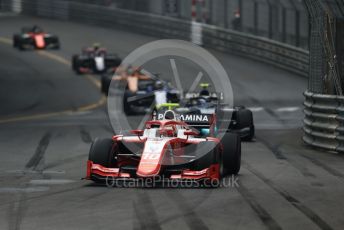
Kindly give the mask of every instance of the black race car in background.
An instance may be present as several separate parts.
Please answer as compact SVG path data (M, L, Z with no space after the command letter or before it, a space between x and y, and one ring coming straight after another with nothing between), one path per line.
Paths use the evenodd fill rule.
M252 111L251 111L243 106L237 106L231 107L221 102L221 93L208 92L208 88L209 84L201 84L203 89L199 92L191 93L187 93L184 98L179 104L166 104L157 108L155 112L158 120L160 119L166 108L171 109L171 106L180 115L180 119L196 129L204 136L208 136L211 129L209 126L210 121L215 118L217 122L216 132L233 132L238 133L242 140L247 141L251 141L255 135L255 131ZM219 130L223 122L229 123L228 127L224 127L224 130Z
M172 86L169 82L165 82L160 80L156 80L150 79L152 80L143 80L139 81L138 91L132 93L127 87L124 93L123 101L123 105L125 114L129 115L133 115L147 112L151 112L152 108L153 108L157 105L163 104L167 102L177 103L180 99L180 94L178 90Z
M106 95L108 95L109 90L111 81L113 78L116 71L116 69L108 69L106 72L101 75L101 92L105 94Z
M122 60L116 54L108 53L106 49L102 47L98 44L94 44L93 47L83 48L81 54L77 54L72 56L72 68L75 72L79 74L86 73L104 73L109 70L113 72L115 68L119 66Z
M20 49L18 50L33 49L45 49L47 48L58 49L60 48L60 44L59 40L57 36L46 32L40 27L35 25L36 26L30 27L23 27L20 34L14 34L13 37L13 47Z
M102 92L108 95L110 88L110 84L112 80L118 80L122 81L125 85L125 89L123 93L123 109L126 115L134 115L149 112L157 105L162 104L169 102L174 103L178 103L180 99L180 93L177 89L172 86L170 82L160 79L158 75L149 74L142 71L138 68L129 67L122 70L119 68L115 75L110 71L102 76L101 81L101 88ZM129 79L137 78L137 85L131 88Z

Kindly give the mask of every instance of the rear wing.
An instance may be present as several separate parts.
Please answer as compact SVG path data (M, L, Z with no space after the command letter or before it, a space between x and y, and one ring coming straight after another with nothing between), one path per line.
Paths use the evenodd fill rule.
M159 106L153 113L153 119L160 120L164 120L168 119L179 120L184 122L189 126L200 131L202 129L208 129L211 134L214 133L216 122L216 118L215 114L205 114L193 113L187 110L183 110L183 108L176 108L180 106L178 105L180 104L173 103L167 103L166 105L164 104ZM170 115L173 114L173 116Z
M180 114L176 114L175 119L183 121L190 126L197 127L210 127L214 121L215 114L206 114L208 115L203 114L185 113L178 113ZM157 111L156 115L156 119L158 120L162 120L166 119L165 116L165 111Z

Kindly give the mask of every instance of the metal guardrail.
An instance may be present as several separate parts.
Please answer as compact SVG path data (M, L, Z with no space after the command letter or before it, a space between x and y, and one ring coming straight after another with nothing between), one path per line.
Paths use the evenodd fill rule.
M238 32L207 25L203 25L203 40L204 45L222 51L232 53L267 63L275 66L306 77L308 76L309 60L309 52L305 50L289 45L265 38Z
M344 96L317 94L306 91L304 94L305 98L304 107L305 105L304 114L305 112L304 125L304 136L303 138L304 142L312 146L320 148L327 150L339 152L344 152Z
M98 25L113 28L119 28L150 35L161 38L173 38L196 41L204 46L225 52L231 53L264 62L289 71L304 76L308 76L309 56L308 51L275 41L264 38L214 26L168 17L153 14L143 13L104 6L57 0L22 0L22 13L30 15L73 21Z

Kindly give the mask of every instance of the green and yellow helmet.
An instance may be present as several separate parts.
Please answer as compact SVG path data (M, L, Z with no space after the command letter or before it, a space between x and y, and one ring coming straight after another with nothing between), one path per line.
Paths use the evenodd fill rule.
M99 49L101 46L101 44L96 42L97 43L93 43L92 47L95 49Z
M178 103L164 103L159 105L158 106L157 104L156 109L160 110L158 109L163 109L174 110L172 109L176 108L180 107L180 104Z
M202 83L201 82L200 87L202 87L202 89L199 94L201 95L199 96L203 96L205 97L210 96L210 93L208 89L210 86L210 84L208 83Z
M210 84L208 83L200 83L200 87L204 89L206 89L210 87Z

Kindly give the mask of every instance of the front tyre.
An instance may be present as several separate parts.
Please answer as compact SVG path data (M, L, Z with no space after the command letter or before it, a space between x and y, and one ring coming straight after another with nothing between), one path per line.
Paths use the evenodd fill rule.
M224 170L225 175L235 175L239 173L241 165L241 144L240 137L237 133L226 132L222 139L223 149L223 153L222 157Z
M18 47L18 37L19 36L15 35L13 37L13 46L14 48Z
M127 90L124 94L123 99L123 109L125 114L128 115L133 115L134 113L131 107L130 102L128 102L128 98L130 97L130 94Z
M89 160L93 162L94 164L98 164L103 166L106 167L112 167L116 165L115 154L112 150L113 144L113 142L111 138L106 138L102 139L98 138L92 143L89 153Z
M55 50L59 50L61 47L60 43L61 42L57 41L54 47Z

